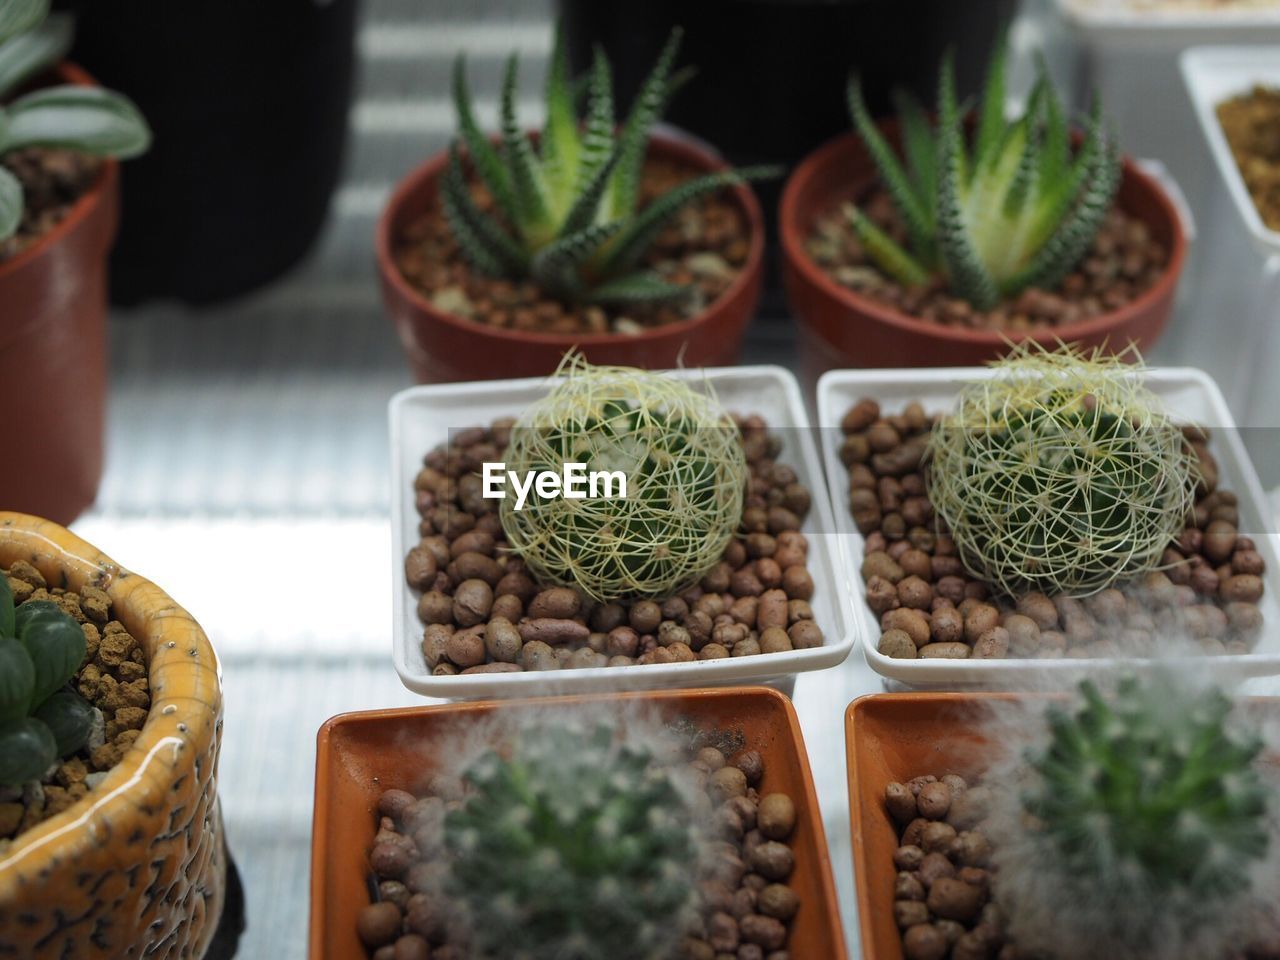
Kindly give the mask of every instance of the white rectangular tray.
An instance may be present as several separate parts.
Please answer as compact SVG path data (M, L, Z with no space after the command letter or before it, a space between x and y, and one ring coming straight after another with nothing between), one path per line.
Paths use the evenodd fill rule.
M1220 180L1224 183L1238 214L1257 249L1265 256L1280 255L1280 233L1267 227L1262 220L1244 182L1216 114L1216 107L1223 101L1248 92L1256 84L1280 88L1280 46L1202 46L1185 51L1180 58L1181 73L1204 137L1213 156Z
M785 683L800 672L836 666L845 660L854 645L854 621L839 586L847 580L840 566L829 499L825 496L823 474L797 382L790 372L777 366L744 367L673 371L669 375L688 382L707 382L729 411L763 416L771 428L782 430L785 446L779 459L793 467L812 492L812 507L803 529L810 542L809 567L815 586L812 608L826 640L823 647L749 657L685 663L540 672L436 677L427 668L420 647L422 629L416 613L418 595L404 580L403 557L418 542L413 483L424 455L447 439L450 430L486 424L502 416L518 416L532 402L546 395L553 381L546 378L422 386L401 391L390 401L394 660L404 685L422 695L450 698L492 698L638 689L680 688L758 683Z
M840 420L850 407L864 396L878 400L884 413L895 413L912 400L921 402L929 413L951 409L963 383L994 376L988 368L941 368L929 370L830 371L818 383L818 418L833 510L849 581L847 585L868 662L879 674L914 686L979 685L1002 687L1039 683L1052 673L1066 674L1119 662L1114 659L1005 659L999 660L893 659L878 652L879 622L866 603L865 586L859 572L865 543L848 510L848 472L838 455ZM1196 669L1226 680L1280 674L1280 551L1268 503L1218 386L1204 372L1190 367L1146 370L1146 385L1165 402L1176 419L1214 428L1210 447L1219 466L1220 484L1238 495L1241 529L1254 539L1266 562L1266 586L1261 608L1266 626L1254 654L1195 658Z

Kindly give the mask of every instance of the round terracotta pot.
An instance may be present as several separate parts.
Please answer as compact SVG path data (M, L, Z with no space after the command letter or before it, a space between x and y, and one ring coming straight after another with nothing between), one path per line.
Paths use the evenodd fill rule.
M435 202L439 180L449 160L442 152L412 172L394 192L377 225L375 247L385 305L393 320L418 382L479 380L552 374L566 350L577 347L591 363L660 368L731 365L737 361L745 328L759 300L763 271L764 232L761 210L750 188L742 184L731 188L751 234L747 261L729 288L702 313L686 321L629 335L607 333L572 335L520 331L477 323L439 310L403 277L393 258L396 237ZM716 156L689 141L655 134L649 142L649 157L686 165L699 171L723 170L727 166Z
M1030 338L1051 345L1060 340L1090 346L1126 347L1132 342L1145 349L1154 344L1168 321L1187 250L1187 241L1177 209L1158 183L1126 158L1117 200L1124 212L1143 221L1169 253L1168 265L1159 281L1129 304L1085 321L1023 333L954 327L921 320L842 286L808 256L804 245L818 218L855 196L862 195L877 178L875 167L859 137L851 132L827 143L801 163L788 180L780 207L780 232L784 278L789 304L799 324L801 355L807 375L815 376L836 367L978 366L1005 353L1009 342ZM891 121L880 126L895 148L898 144L897 124Z
M116 230L118 207L118 163L107 159L94 183L57 226L13 258L0 262L0 397L10 429L5 432L8 468L0 473L0 505L68 523L94 501L103 469L104 427L107 375L107 258ZM56 72L58 81L92 86L92 77L73 65L63 63Z
M211 941L223 909L227 856L216 790L222 711L220 665L200 626L156 585L122 568L87 543L52 522L14 513L0 513L0 566L23 560L35 566L48 581L74 591L89 583L107 592L113 604L113 614L145 648L152 704L138 739L121 760L85 799L18 837L0 857L0 954L34 960L115 960L122 957L201 958Z

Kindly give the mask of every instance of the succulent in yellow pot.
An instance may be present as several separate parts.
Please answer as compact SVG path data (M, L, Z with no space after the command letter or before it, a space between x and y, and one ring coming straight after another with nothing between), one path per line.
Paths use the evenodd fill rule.
M217 658L200 626L156 585L128 571L57 524L16 513L0 513L0 562L11 597L0 601L0 656L6 657L0 688L0 953L30 960L135 957L202 957L214 936L223 907L228 864L215 785L222 721L221 677Z

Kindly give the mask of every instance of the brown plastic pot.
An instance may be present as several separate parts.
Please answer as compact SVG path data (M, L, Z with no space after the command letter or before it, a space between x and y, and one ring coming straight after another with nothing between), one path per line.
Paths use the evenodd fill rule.
M845 724L851 829L862 953L865 960L903 960L900 931L893 916L895 868L893 858L899 835L883 803L886 784L928 774L942 776L951 772L971 780L985 772L1000 748L983 734L980 721L994 705L1019 700L1017 694L915 693L870 695L856 700L847 707ZM1248 701L1251 708L1265 711L1270 719L1280 714L1280 699L1261 698ZM1031 696L1042 701L1046 694Z
M116 230L118 210L118 163L108 158L93 185L54 228L16 256L0 263L0 395L9 427L6 433L6 469L0 473L0 507L47 517L65 525L93 502L102 473L107 372L107 258ZM60 82L92 86L92 77L74 65L62 64L55 73Z
M1021 333L949 326L922 320L842 286L810 258L804 247L817 219L855 196L861 196L877 179L874 164L858 136L850 132L827 143L804 160L787 181L780 207L779 224L786 295L799 325L801 358L807 375L814 377L835 367L977 366L1007 353L1008 343L1030 338L1051 346L1059 340L1090 346L1126 347L1132 342L1145 349L1155 343L1169 319L1187 250L1187 241L1178 210L1159 184L1126 157L1117 200L1121 209L1145 223L1170 256L1163 276L1138 298L1122 307L1077 323ZM896 121L885 121L879 126L896 149L899 139Z
M735 689L616 694L503 702L485 702L345 714L329 720L319 731L311 867L310 959L315 960L365 960L367 955L356 934L357 915L369 901L367 854L376 831L376 802L382 791L394 788L413 790L432 774L432 757L443 732L460 727L476 731L486 719L518 710L554 711L575 704L613 705L620 701L645 702L666 713L686 717L697 724L741 731L748 747L759 751L764 759L766 789L787 791L796 803L799 818L791 841L796 865L789 882L803 903L792 924L788 948L792 957L844 960L846 954L824 830L800 728L790 700L767 687Z
M630 335L608 333L575 335L520 331L480 324L438 309L402 275L394 259L395 239L435 203L439 180L447 164L447 153L440 153L412 172L397 188L379 220L374 243L384 300L414 373L418 382L441 382L549 375L567 350L576 347L593 363L656 369L732 365L740 357L742 338L759 300L763 274L764 228L760 207L751 189L741 184L730 189L746 221L750 239L747 261L729 288L703 312L688 320ZM649 156L708 172L727 169L718 157L688 140L656 134L649 141Z

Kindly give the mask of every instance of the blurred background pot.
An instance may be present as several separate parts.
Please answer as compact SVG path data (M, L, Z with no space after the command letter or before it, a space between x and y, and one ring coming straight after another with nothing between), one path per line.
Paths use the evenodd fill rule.
M14 513L0 513L0 567L22 560L35 566L48 582L75 591L88 584L106 591L114 614L145 650L152 700L144 726L132 747L83 800L17 837L0 855L0 944L10 956L33 960L159 956L204 958L223 912L227 869L226 851L216 785L222 718L222 690L218 659L199 625L156 585L122 568L91 545L49 521Z
M130 212L111 260L112 300L127 305L155 298L173 298L193 304L211 303L249 292L279 276L305 256L323 224L338 177L346 138L352 88L357 0L227 0L195 6L155 0L74 0L65 4L77 14L77 37L72 55L105 84L132 97L152 126L155 140L148 154L131 163L122 176L123 199Z
M0 262L0 302L3 306L3 322L0 326L0 396L11 428L6 432L6 454L11 466L0 474L0 505L69 523L94 501L103 469L106 386L107 257L117 228L119 166L115 160L105 160L95 182L55 227L16 256ZM94 79L74 65L62 64L53 78L63 83L92 84Z

